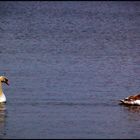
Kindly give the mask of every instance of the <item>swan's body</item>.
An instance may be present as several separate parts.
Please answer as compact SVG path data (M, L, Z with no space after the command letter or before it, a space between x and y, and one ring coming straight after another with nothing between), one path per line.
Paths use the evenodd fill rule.
M5 102L6 102L6 97L4 93L3 92L0 96L0 103Z
M5 84L9 85L8 80L5 76L0 76L0 103L6 102L6 97L3 91L2 87L2 83L7 83Z
M140 94L135 95L129 96L125 98L122 100L119 101L123 104L130 105L140 105Z

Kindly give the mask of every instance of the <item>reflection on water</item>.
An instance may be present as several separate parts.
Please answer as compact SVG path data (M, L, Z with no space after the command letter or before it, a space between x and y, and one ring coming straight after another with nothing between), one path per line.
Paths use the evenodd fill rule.
M126 119L130 122L139 122L140 118L140 106L133 105L135 106L131 105L123 105L123 109L125 113L126 116L127 114Z
M126 106L127 110L133 113L140 113L140 106Z
M0 104L0 138L4 138L3 137L5 134L5 130L4 127L5 129L5 124L6 112L6 108L5 104Z

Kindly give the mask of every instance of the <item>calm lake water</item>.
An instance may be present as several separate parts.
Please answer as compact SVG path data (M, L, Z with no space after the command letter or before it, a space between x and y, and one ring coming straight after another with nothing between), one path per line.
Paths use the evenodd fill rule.
M15 139L22 138L26 139L35 138L67 138L91 138L96 139L105 138L109 139L116 138L140 138L140 107L128 107L119 105L118 100L130 95L140 92L140 2L127 1L127 2L118 1L114 2L92 1L42 1L32 1L28 2L22 1L5 2L0 1L0 75L4 75L8 77L11 86L3 85L3 89L8 101L5 105L0 105L0 138L6 139L7 138Z

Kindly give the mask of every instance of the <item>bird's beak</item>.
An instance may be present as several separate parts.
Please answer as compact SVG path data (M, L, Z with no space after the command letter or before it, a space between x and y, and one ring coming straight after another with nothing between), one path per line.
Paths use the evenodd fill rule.
M7 80L6 84L9 86L9 82Z

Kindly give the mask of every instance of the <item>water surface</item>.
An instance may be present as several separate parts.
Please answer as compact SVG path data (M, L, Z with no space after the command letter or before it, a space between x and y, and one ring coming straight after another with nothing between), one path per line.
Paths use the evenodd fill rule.
M140 138L139 134L140 130L140 107L128 107L119 105L118 100L130 95L138 93L140 90L139 86L140 80L139 76L140 72L140 26L140 19L139 2L91 2L87 1L67 2L48 2L41 2L37 1L23 2L18 1L12 2L0 2L0 75L4 75L8 77L11 86L3 85L3 89L7 99L6 105L0 106L0 137L4 139L9 138L61 138L105 138L109 139L116 138Z

